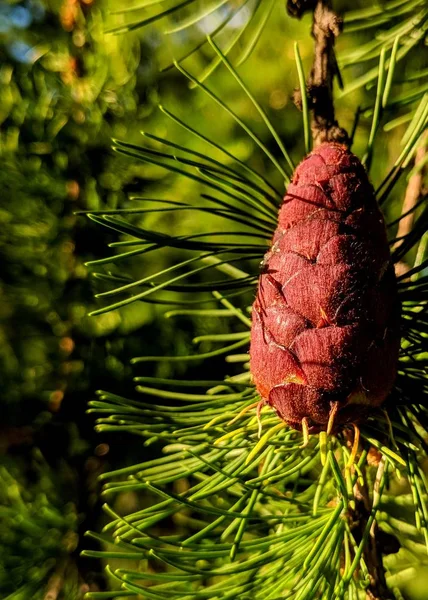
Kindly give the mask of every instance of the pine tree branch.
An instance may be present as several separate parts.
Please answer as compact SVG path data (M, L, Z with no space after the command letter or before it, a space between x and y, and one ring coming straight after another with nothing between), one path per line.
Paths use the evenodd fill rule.
M289 14L299 18L308 10L313 9L313 18L312 35L315 41L313 66L307 82L307 93L312 114L311 129L315 147L326 141L334 141L349 144L349 137L346 131L338 125L335 115L333 96L333 85L335 77L338 77L340 83L340 75L334 50L335 39L341 32L343 25L343 20L333 11L330 0L311 0L307 2L289 0L287 7ZM296 104L300 109L302 104L301 92L297 91L294 98Z
M398 240L394 247L394 249L401 245L405 236L409 234L413 226L415 215L415 211L413 210L421 198L424 180L424 167L417 169L415 173L410 177L406 190L405 197L403 202L401 214L405 216L400 220L396 237ZM426 132L416 153L414 164L416 168L422 165L426 155L428 142L428 137Z
M372 524L364 551L365 562L369 573L370 583L366 590L366 600L393 600L393 597L388 589L385 576L385 570L383 566L381 545L379 541L379 529L375 519ZM358 541L362 538L370 517L373 506L370 500L366 478L364 472L364 486L357 483L354 489L354 495L357 500L355 509L349 512L350 527ZM374 486L373 505L375 496L379 493L379 483L384 471L384 460L381 460L378 467L378 472Z
M416 153L414 163L415 167L421 166L410 178L406 190L401 212L402 217L400 220L396 236L397 240L393 248L395 250L402 244L406 236L412 231L415 215L415 210L422 197L424 190L424 183L425 167L423 163L425 159L428 145L428 136L426 131L421 140L421 144ZM405 275L411 268L404 260L400 260L395 265L395 272L397 276Z
M50 578L47 585L47 591L42 600L57 600L62 589L64 584L65 576L66 564L66 560L63 560L55 572Z

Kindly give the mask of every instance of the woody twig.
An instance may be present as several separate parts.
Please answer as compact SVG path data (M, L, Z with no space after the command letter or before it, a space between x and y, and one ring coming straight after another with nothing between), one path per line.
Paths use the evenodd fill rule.
M334 49L335 39L340 34L343 24L342 19L333 11L330 0L289 0L287 8L290 15L300 18L308 10L313 10L313 18L312 35L315 41L313 65L307 83L307 94L312 114L311 127L314 146L317 146L326 141L334 141L349 144L349 138L347 132L339 126L335 116L333 97L333 84L336 77L341 81ZM301 109L301 91L296 91L294 99L297 106Z

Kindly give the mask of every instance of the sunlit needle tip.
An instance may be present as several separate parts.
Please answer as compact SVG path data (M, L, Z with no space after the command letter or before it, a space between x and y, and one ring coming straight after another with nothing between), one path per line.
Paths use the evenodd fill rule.
M335 403L331 403L331 410L330 410L328 422L326 431L327 435L330 435L334 427L334 422L338 409L338 404L336 401Z
M309 442L309 428L308 421L306 417L304 417L301 422L302 428L303 440L303 444L302 446L303 448L307 446Z

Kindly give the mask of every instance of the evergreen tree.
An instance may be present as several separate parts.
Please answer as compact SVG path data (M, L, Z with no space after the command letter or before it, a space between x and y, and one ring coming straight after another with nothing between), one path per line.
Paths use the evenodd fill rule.
M324 1L288 2L287 8L273 0L212 2L165 0L127 6L68 0L61 3L11 2L1 9L7 20L2 31L2 182L8 198L2 209L5 274L1 323L5 419L1 509L0 588L9 599L104 598L412 598L411 579L424 568L427 548L426 416L426 183L426 125L428 117L424 47L428 14L423 1L393 2L354 9ZM400 356L394 389L385 403L361 422L302 436L260 400L249 370L250 313L263 257L270 247L284 193L300 160L324 139L348 142L369 172L385 217L402 309ZM105 389L89 405L102 441L98 447L82 414L89 390L100 384ZM101 475L107 520L100 513L94 479L103 469L109 444L110 470ZM96 303L91 299L84 259L95 277ZM107 591L100 571L106 565ZM109 153L110 138L114 138L115 155ZM90 527L86 542L79 533Z
M363 146L362 160L368 170L373 165L380 123L386 131L408 122L392 167L385 169L375 193L387 216L402 193L407 173L407 200L399 217L387 223L402 307L400 359L395 387L382 410L371 410L365 418L352 417L341 427L315 427L302 421L303 437L262 404L250 378L248 350L251 322L248 309L258 277L258 264L269 247L283 193L262 158L257 166L254 152L243 161L214 137L201 133L163 107L163 113L194 136L198 146L178 145L170 138L145 134L156 145L144 146L116 140L117 151L190 179L205 190L196 200L178 203L173 196L158 198L176 212L207 212L220 218L208 233L202 224L190 233L149 231L133 219L141 209L90 215L99 224L123 234L135 253L157 251L166 246L176 248L181 258L168 269L134 279L122 271L127 252L109 258L111 263L121 265L120 271L102 275L111 287L99 296L123 298L93 312L97 314L148 299L166 302L164 292L189 293L188 306L169 311L170 317L190 314L235 320L230 333L204 336L196 340L214 344L207 351L187 356L141 356L132 360L136 366L152 361L207 361L222 354L229 365L224 379L217 376L209 381L160 379L138 375L135 379L140 397L128 398L101 390L90 411L98 415L98 432L126 431L146 439L145 446L160 442L164 455L104 474L105 511L111 517L102 534L92 533L107 549L85 554L106 558L111 579L120 590L105 594L88 594L88 598L127 596L153 598L381 598L400 597L408 566L418 562L426 551L426 479L423 467L427 421L423 398L426 393L424 316L426 308L426 198L420 175L425 161L427 111L423 72L417 59L408 57L421 41L426 14L419 3L389 4L381 10L367 9L349 15L356 32L370 19L370 27L386 28L376 38L336 59L334 41L341 30L341 20L326 1L309 3L289 3L289 12L300 18L307 9L313 10L314 63L307 81L297 45L295 51L300 91L294 99L303 112L302 151L328 140ZM210 36L206 41L216 57L196 76L178 60L178 70L223 109L246 134L287 185L293 176L295 158L244 80L222 46ZM255 132L204 79L218 64L231 74L262 120L272 139ZM349 134L336 123L332 86L337 77L343 96L364 86L367 109L355 106L355 126ZM113 499L124 492L142 493L151 502L122 516ZM133 29L174 14L192 3L176 3L163 13L120 27L119 31ZM339 66L365 70L344 88ZM195 290L212 295L214 302L194 306ZM369 136L358 135L358 117L369 117ZM184 18L174 31L199 22L199 17ZM407 59L403 79L396 81L397 65ZM140 561L137 568L126 565L126 559ZM378 61L378 67L367 69L367 61ZM125 559L125 565L115 568L115 559Z

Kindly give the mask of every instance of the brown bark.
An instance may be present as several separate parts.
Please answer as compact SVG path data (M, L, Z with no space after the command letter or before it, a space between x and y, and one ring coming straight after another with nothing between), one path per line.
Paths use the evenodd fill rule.
M316 0L316 2L288 2L288 12L294 16L300 17L307 10L313 8L313 20L312 35L315 41L313 65L307 83L307 93L310 107L312 111L311 128L315 148L324 142L335 141L349 145L349 138L347 132L339 126L335 116L333 97L333 84L336 77L341 80L334 49L335 39L340 33L343 25L342 19L333 11L330 0ZM301 91L295 93L295 104L301 108Z
M403 202L401 214L404 215L399 222L398 230L396 236L398 240L393 248L395 248L401 245L403 239L412 229L415 216L415 208L421 198L424 180L424 168L421 168L410 178L406 190L405 198ZM426 154L428 142L428 136L426 132L423 137L422 142L416 153L414 164L418 166L424 161Z
M393 600L393 596L388 589L383 564L383 549L380 542L380 531L375 519L372 524L364 552L364 558L369 573L370 583L366 590L366 600ZM364 476L364 485L357 484L354 489L354 493L356 500L356 505L354 510L349 512L350 527L356 539L361 539L366 528L370 515L372 507L365 479ZM378 466L378 474L374 486L374 491L373 498L378 491L380 476L383 473L382 462Z

